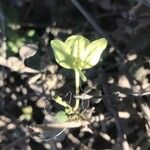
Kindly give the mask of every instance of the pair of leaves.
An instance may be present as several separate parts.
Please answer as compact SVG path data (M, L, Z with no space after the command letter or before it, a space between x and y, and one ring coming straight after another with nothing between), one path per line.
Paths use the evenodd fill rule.
M106 48L107 44L107 40L103 38L96 40L90 43L90 41L86 38L80 35L73 35L68 38L67 38L65 42L61 42L63 41L57 39L51 41L51 45L54 51L55 58L57 63L63 67L67 69L71 69L76 70L78 71L83 81L86 81L86 78L82 71L83 69L87 69L91 68L97 64L104 49Z

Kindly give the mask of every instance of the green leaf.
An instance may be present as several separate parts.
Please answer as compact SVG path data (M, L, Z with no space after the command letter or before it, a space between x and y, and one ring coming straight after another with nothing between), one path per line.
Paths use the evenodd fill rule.
M60 111L55 114L55 118L57 122L62 123L68 121L68 117L64 111Z
M65 42L63 42L60 40L53 40L51 41L51 45L54 51L55 58L57 63L63 67L69 69L78 70L79 74L83 81L86 81L86 77L83 73L82 70L91 68L97 64L104 49L106 48L107 44L107 40L103 38L93 41L95 42L90 43L90 41L86 38L80 35L73 35L68 38L67 38Z
M102 38L98 40L96 40L88 45L86 49L82 59L85 60L84 63L85 64L81 67L84 69L88 69L96 65L97 64L104 49L106 48L107 44L107 40L103 38Z
M35 34L35 30L29 30L27 33L28 38L29 37L33 37Z
M11 51L15 53L18 53L19 49L18 48L13 42L9 41L8 41L7 45L8 43L8 47L10 47Z
M80 35L73 35L68 38L67 39L65 42L65 43L71 50L71 51L70 55L74 57L75 59L76 57L76 60L80 59L81 55L84 55L84 52L86 48L90 43L90 41L86 38Z
M70 109L72 109L72 107L65 101L59 96L56 96L55 99L56 103L60 104L61 105Z
M51 43L52 48L53 48L56 61L58 64L67 69L71 69L72 67L72 59L71 61L72 56L69 55L71 51L71 49L66 46L66 44L60 40L52 40Z

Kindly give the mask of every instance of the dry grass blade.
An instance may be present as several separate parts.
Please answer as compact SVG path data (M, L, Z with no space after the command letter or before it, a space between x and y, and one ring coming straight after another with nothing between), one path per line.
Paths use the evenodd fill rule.
M38 73L40 74L38 74L34 76L29 79L28 84L33 84L39 79L42 77L42 74Z
M32 131L39 132L40 133L45 131L48 130L55 128L61 129L66 128L75 128L84 127L90 124L90 122L86 121L70 121L72 122L57 123L43 124L38 124L30 126L29 129L34 130Z

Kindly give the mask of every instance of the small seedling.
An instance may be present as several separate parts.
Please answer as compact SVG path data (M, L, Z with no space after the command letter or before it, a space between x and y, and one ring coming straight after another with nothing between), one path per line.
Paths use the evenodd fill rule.
M89 69L96 65L97 64L104 49L106 48L107 44L107 40L104 38L99 39L92 42L91 42L86 38L80 35L73 35L69 37L68 37L65 42L61 41L62 40L56 39L51 41L51 45L54 51L54 54L56 62L61 66L67 69L73 69L75 74L75 81L76 95L79 95L80 79L85 82L87 79L83 71L85 69ZM67 115L74 114L78 114L75 112L78 112L80 103L80 99L78 98L76 98L75 105L76 106L72 107L60 97L57 97L55 100L57 103L65 107L65 112ZM63 117L66 117L63 112Z

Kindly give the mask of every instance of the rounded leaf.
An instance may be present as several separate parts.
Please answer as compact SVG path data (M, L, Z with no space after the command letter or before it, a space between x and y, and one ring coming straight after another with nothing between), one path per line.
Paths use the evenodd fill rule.
M53 47L56 62L63 67L67 69L71 69L72 67L72 62L71 58L73 58L69 55L71 51L71 49L67 47L65 43L60 40L52 40L51 43L52 49Z
M74 57L78 62L78 58L80 61L80 57L83 53L84 54L86 48L90 43L90 41L86 38L80 35L74 35L70 36L70 37L66 39L65 43L71 50L71 51L70 55Z
M101 38L101 39L96 40L88 45L85 51L84 55L80 56L83 57L80 59L84 60L82 65L82 69L88 69L96 65L97 64L104 49L106 48L107 44L107 40L105 38Z
M68 121L68 117L64 111L60 111L55 114L55 118L57 122L62 123Z

